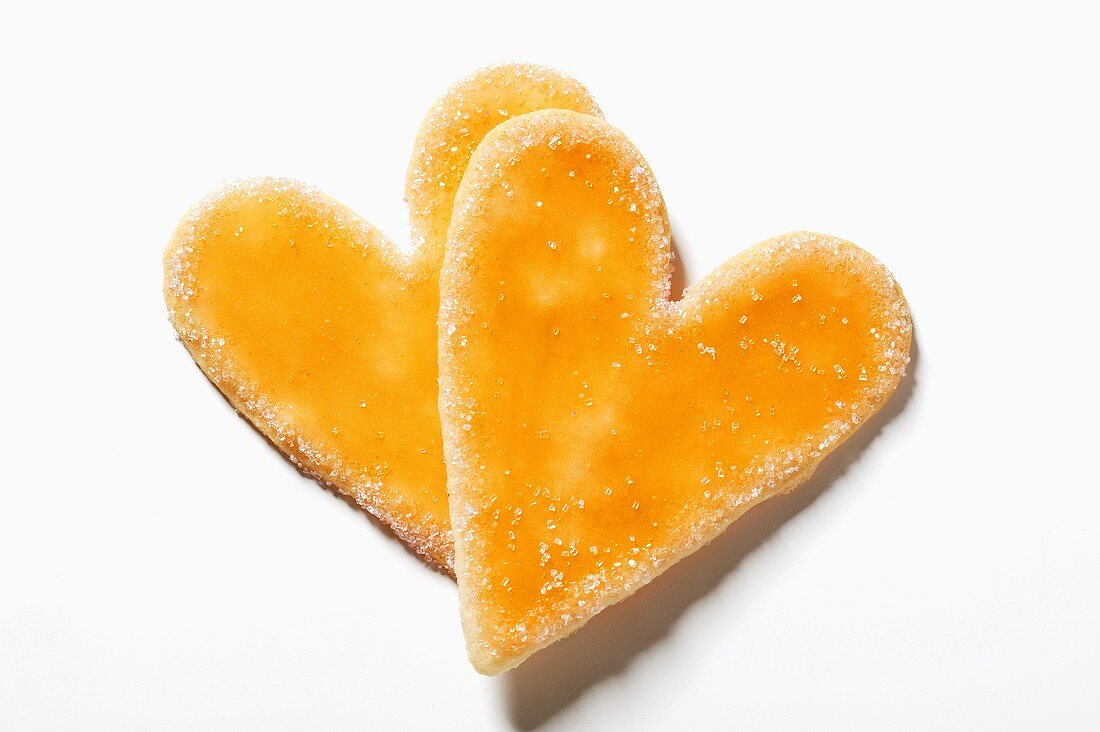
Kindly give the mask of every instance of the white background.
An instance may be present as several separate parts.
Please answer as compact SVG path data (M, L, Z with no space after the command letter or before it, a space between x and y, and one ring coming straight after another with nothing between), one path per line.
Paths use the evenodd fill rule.
M1094 728L1100 723L1100 493L1096 479L1098 209L1100 205L1097 18L1081 7L910 3L903 7L769 4L704 11L680 0L659 6L540 3L405 5L395 13L309 2L255 4L9 5L0 20L0 266L3 471L0 475L0 728L201 729L683 729ZM849 238L883 259L906 289L917 325L912 372L882 417L867 425L801 492L756 509L719 540L580 632L499 679L478 676L465 660L452 581L429 571L361 514L302 477L230 410L172 337L161 298L161 252L183 211L225 180L267 173L312 182L403 241L407 228L401 195L407 157L421 117L450 83L481 65L506 60L542 62L577 76L649 159L665 191L689 283L743 247L788 230L812 229Z

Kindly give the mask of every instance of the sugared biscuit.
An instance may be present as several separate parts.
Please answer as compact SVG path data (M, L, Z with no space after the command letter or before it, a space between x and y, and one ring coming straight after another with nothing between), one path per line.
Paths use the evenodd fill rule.
M547 110L517 118L493 130L474 154L458 195L441 284L440 339L440 398L463 622L471 661L483 673L499 673L575 630L603 608L622 599L710 540L754 504L797 486L894 392L908 361L911 324L905 299L890 273L875 258L848 242L811 232L785 235L744 251L670 303L670 232L659 188L644 159L619 131L596 117Z
M417 138L406 185L415 252L407 256L362 218L319 192L291 181L264 179L233 184L198 205L182 220L165 254L164 293L172 323L198 365L240 412L303 470L346 495L390 526L411 548L447 570L453 561L437 405L436 325L439 269L454 195L473 151L490 129L513 116L545 108L565 108L599 115L595 102L579 83L554 71L526 65L505 65L482 70L454 86L431 110Z

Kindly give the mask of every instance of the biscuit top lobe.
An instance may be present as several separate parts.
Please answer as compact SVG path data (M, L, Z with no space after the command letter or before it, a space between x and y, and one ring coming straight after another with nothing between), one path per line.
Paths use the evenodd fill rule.
M416 252L407 256L362 218L319 192L291 181L270 179L247 181L229 186L198 205L181 222L166 252L164 292L171 321L199 366L240 412L301 468L351 498L389 525L399 537L432 562L449 569L453 561L437 405L436 325L439 269L453 197L471 154L488 130L508 118L552 105L598 114L595 103L579 83L550 70L529 66L505 65L482 70L453 87L431 110L416 141L406 188Z
M797 485L895 390L908 359L910 320L902 293L887 270L859 247L831 237L801 232L765 242L730 260L675 302L669 302L671 242L661 195L646 162L619 131L593 116L551 111L534 113L496 128L476 151L459 193L441 282L440 339L440 401L464 628L471 661L483 673L498 673L576 629L599 610L627 596L679 559L707 543L753 504Z
M601 117L601 112L588 91L578 82L551 69L530 65L504 64L483 69L457 84L433 106L420 127L406 178L406 192L414 245L418 245L417 256L430 261L431 269L437 272L441 264L455 195L473 152L490 130L510 118L534 111L548 109L571 110Z

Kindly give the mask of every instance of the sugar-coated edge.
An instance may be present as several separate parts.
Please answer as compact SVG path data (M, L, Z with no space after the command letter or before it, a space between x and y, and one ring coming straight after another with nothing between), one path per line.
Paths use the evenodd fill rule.
M480 68L453 84L432 106L418 130L406 175L405 196L409 211L411 240L418 254L430 255L433 247L443 248L447 242L428 242L428 221L434 215L437 204L433 202L433 195L439 191L433 186L436 182L431 176L431 164L439 153L454 141L445 133L467 94L476 93L502 76L505 85L516 79L552 89L559 98L571 97L591 115L602 117L602 112L588 89L579 81L548 66L517 62L505 62ZM452 201L457 200L457 191Z

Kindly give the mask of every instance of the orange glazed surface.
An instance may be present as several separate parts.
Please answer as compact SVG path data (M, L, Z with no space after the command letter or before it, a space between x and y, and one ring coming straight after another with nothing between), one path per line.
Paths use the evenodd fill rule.
M908 359L911 320L901 291L883 265L853 244L818 234L791 234L759 245L730 260L674 303L668 301L671 257L668 224L659 189L645 161L621 133L600 119L566 112L538 112L494 129L475 154L459 194L443 276L440 321L441 400L464 627L472 663L483 673L498 673L578 627L599 610L625 597L679 559L708 542L753 504L805 481L820 461L885 402L902 376Z
M599 114L589 93L574 80L538 66L508 65L481 70L452 88L431 110L417 138L406 186L415 251L407 256L364 220L319 192L292 181L269 179L240 182L213 195L185 216L165 254L165 297L172 323L199 366L240 412L302 469L359 503L431 562L449 570L453 559L437 403L437 341L438 277L453 198L471 155L488 130L513 116L552 106Z

